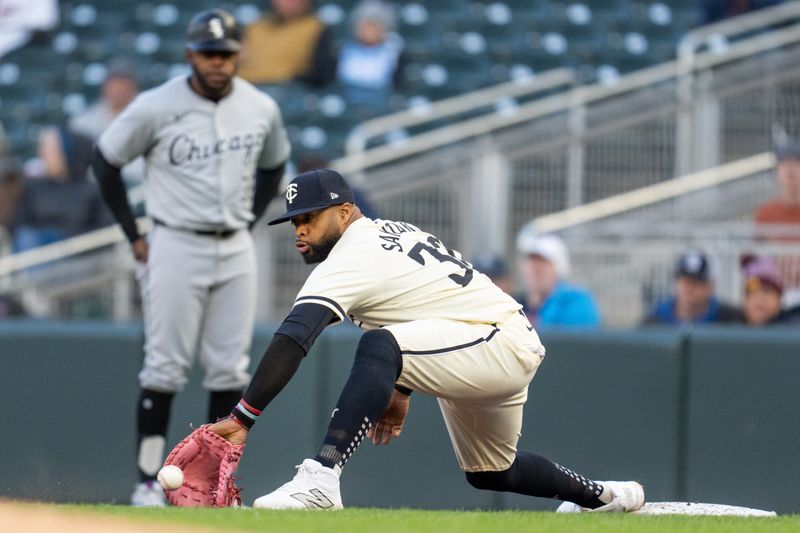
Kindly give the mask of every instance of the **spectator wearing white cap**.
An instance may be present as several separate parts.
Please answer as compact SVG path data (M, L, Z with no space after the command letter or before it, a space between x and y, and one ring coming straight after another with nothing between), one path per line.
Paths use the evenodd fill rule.
M525 227L519 234L517 240L517 249L521 256L520 266L524 291L519 300L527 317L535 327L558 326L581 327L596 327L600 325L600 315L595 300L588 290L567 282L570 268L569 256L566 246L560 238L552 234L536 235L532 229Z
M644 318L642 325L668 325L691 324L728 323L738 321L740 314L735 308L719 301L714 295L715 290L712 263L706 253L698 249L689 249L679 257L675 269L675 282L674 295L657 303Z

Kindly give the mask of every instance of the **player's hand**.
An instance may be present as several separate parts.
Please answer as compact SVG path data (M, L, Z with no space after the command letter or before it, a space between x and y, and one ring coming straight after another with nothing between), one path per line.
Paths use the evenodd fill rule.
M141 237L132 242L132 249L133 255L135 260L141 263L147 263L148 257L149 248L146 240Z
M410 396L406 395L394 390L389 405L379 419L367 433L367 437L370 438L375 445L388 444L392 439L400 436L410 403Z
M231 416L223 418L210 425L208 429L224 438L232 444L240 445L245 443L248 435L248 430L238 422Z

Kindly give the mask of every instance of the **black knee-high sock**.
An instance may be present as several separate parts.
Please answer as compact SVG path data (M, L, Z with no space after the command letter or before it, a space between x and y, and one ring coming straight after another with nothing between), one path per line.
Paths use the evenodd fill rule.
M467 481L473 486L480 489L512 492L526 495L570 501L587 508L596 508L605 504L599 498L603 492L602 486L586 478L543 457L528 452L518 452L516 460L509 469L499 472L466 472Z
M385 330L373 330L363 335L359 343L350 375L333 412L326 436L315 459L323 465L340 471L366 435L368 430L380 416L389 404L395 382L402 368L402 358L399 347L391 334Z
M137 413L137 465L139 472L140 481L149 481L154 480L163 458L165 440L174 394L158 392L150 389L142 389L138 402ZM143 446L146 447L143 454Z
M209 399L207 417L208 422L212 423L229 415L242 396L242 389L233 389L235 390L214 391L210 391L209 395Z

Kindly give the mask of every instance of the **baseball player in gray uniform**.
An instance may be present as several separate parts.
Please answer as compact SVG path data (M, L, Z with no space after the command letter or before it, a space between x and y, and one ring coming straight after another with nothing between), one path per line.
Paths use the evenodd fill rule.
M138 404L138 466L141 478L131 499L133 505L164 505L164 494L154 479L163 459L165 439L173 395L183 389L196 352L205 370L203 386L210 391L208 417L211 422L230 413L248 382L249 351L255 314L256 270L253 240L248 230L265 210L280 182L291 149L276 101L236 76L241 31L232 15L216 8L196 15L189 24L186 58L192 69L191 76L175 78L138 96L98 139L93 166L101 190L132 246L142 297L146 341L143 367L139 375L141 394ZM145 195L146 209L155 224L146 241L138 232L118 169L141 154L146 160Z
M253 507L276 509L334 509L343 507L338 480L346 463L365 437L384 445L401 434L412 390L437 397L459 465L473 487L564 500L562 510L635 511L644 504L644 492L639 482L594 481L532 453L517 450L528 386L544 356L544 348L518 303L437 238L408 223L366 218L362 215L345 180L335 171L318 169L297 176L286 189L286 213L269 223L292 222L298 251L307 263L319 263L300 291L291 312L277 330L258 367L254 377L231 416L210 426L210 430L237 444L242 444L262 411L289 380L321 331L327 326L349 319L365 331L356 350L354 362L316 456L302 461L295 478L271 493L256 499Z

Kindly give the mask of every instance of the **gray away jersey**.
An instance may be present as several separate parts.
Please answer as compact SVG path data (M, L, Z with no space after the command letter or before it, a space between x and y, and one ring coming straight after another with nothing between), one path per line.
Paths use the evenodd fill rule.
M255 168L272 169L285 162L290 155L290 147L279 109L274 100L245 81L234 77L232 91L217 103L200 96L191 89L186 77L180 76L139 95L101 135L98 146L104 157L115 166L122 166L143 153L146 161L145 197L147 213L170 226L189 229L244 228L253 219L252 208Z
M435 237L407 223L369 219L364 217L350 225L325 260L312 271L298 295L295 304L314 303L323 305L334 311L340 321L347 317L364 330L417 320L435 318L486 324L500 323L521 309L521 305L491 282L487 276L476 271L456 252L448 249Z

